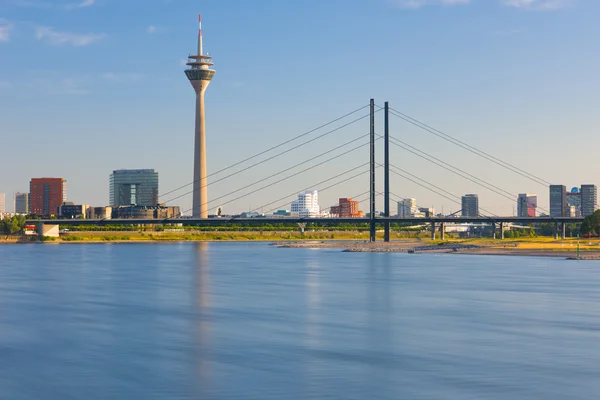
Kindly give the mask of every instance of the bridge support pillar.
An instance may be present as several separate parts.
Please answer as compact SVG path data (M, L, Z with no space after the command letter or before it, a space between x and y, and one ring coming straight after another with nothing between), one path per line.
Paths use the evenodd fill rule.
M562 223L561 224L561 236L562 240L565 240L566 238L566 223L564 222Z
M496 237L496 222L492 222L492 237L495 241Z
M436 225L434 221L432 221L431 224L431 240L435 240L435 235Z
M301 235L304 235L304 231L306 226L306 223L297 223L298 226L300 231Z
M554 239L557 240L558 240L558 222L555 222L554 227Z
M440 224L440 237L443 242L445 239L445 224L446 223L442 222Z
M500 222L500 232L501 240L504 240L505 236L504 238L504 223L502 222Z

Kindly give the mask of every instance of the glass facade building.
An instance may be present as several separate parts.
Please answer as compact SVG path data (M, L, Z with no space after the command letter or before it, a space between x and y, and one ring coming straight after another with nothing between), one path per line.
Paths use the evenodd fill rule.
M566 187L563 185L550 185L549 189L550 195L550 216L555 217L559 217L568 216L568 209Z
M583 184L580 189L581 199L581 210L583 217L588 216L594 213L597 208L597 189L596 185L590 184Z
M151 169L135 169L131 170L116 170L109 176L109 205L113 207L126 206L134 204L140 206L156 206L158 203L158 173Z
M475 217L479 216L479 211L478 194L467 194L463 196L461 200L462 210L462 217Z

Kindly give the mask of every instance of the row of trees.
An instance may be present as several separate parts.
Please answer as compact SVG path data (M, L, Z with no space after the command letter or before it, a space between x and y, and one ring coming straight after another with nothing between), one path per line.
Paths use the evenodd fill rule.
M596 210L593 214L586 217L582 223L580 230L582 235L587 236L600 236L600 210Z
M17 215L12 217L4 217L0 222L0 233L7 234L15 234L23 231L25 227L26 221L26 217L22 215Z

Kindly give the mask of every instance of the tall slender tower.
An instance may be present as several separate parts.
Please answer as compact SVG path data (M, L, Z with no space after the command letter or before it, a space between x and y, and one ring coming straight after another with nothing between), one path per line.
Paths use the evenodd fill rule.
M206 161L205 121L204 98L204 93L215 73L215 70L208 68L214 64L210 61L212 57L203 54L202 43L201 14L199 15L198 48L197 55L189 55L187 64L190 68L184 71L194 89L196 94L195 140L194 149L194 168L193 199L193 218L208 218L208 205L207 184Z

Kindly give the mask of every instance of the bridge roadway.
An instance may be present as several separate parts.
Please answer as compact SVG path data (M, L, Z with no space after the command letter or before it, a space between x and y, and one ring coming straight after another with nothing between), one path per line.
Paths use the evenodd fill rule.
M222 226L230 224L241 224L257 226L278 223L312 223L328 225L370 223L370 218L291 218L287 217L269 218L241 218L212 218L202 219L194 218L146 219L61 219L27 220L27 224L53 224L79 226L84 225L131 225L180 224L186 226ZM482 224L515 223L519 224L540 223L553 223L557 224L568 223L579 223L583 221L584 217L495 217L440 217L422 218L380 217L376 218L377 223L384 223L387 219L391 223L432 224L432 226L451 223L457 224L466 223Z

